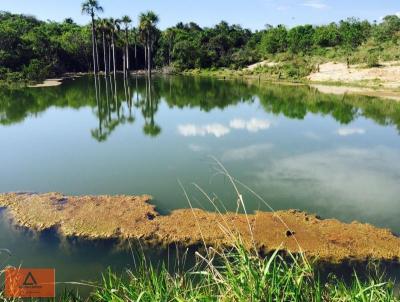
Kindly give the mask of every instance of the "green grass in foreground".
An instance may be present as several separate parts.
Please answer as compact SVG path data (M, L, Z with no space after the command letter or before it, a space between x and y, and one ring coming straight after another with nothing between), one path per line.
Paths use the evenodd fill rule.
M265 258L261 258L239 245L228 252L220 253L212 249L208 249L208 255L204 257L198 254L197 263L193 269L180 272L170 273L165 267L157 268L142 261L135 272L129 271L127 277L121 278L110 271L103 276L103 282L91 295L89 299L80 299L72 293L68 293L55 300L59 301L202 301L355 301L400 301L394 294L393 284L389 282L384 282L378 277L371 277L366 281L361 281L355 274L350 283L346 284L334 276L330 276L327 282L321 282L310 264L301 256L289 256L289 260L285 260L277 253Z

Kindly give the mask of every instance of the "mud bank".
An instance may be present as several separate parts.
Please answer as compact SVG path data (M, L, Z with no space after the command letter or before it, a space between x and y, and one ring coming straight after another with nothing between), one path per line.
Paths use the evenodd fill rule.
M369 259L396 261L400 260L400 239L387 230L356 222L346 224L333 219L320 219L316 216L293 210L275 212L258 212L248 216L232 213L221 214L208 212L198 209L181 209L164 216L159 214L153 205L149 204L150 196L65 196L59 193L33 194L25 193L0 194L0 207L8 207L8 213L17 225L40 231L56 228L61 235L94 239L137 239L153 244L165 245L177 243L184 246L198 245L205 241L207 245L217 246L230 246L233 242L233 235L241 234L246 244L250 246L252 241L260 251L267 253L276 249L286 250L294 253L304 251L308 256L331 262L339 262L351 260L363 261ZM250 222L253 236L248 231Z

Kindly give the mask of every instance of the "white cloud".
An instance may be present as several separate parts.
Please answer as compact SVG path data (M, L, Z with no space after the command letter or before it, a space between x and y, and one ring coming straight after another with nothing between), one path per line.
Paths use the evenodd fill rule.
M229 133L230 129L221 124L215 123L214 124L210 124L198 126L199 125L191 124L179 125L178 128L178 132L182 135L186 137L193 136L204 136L208 134L213 135L218 138L223 136Z
M230 149L224 152L222 156L222 160L227 161L242 160L253 159L269 151L273 148L273 144L254 144L256 145L252 145L240 148Z
M365 129L359 128L341 128L337 130L337 134L341 136L348 136L357 134L361 135L366 133Z
M325 9L329 7L324 3L322 1L316 0L310 0L306 1L301 5L315 9Z
M400 18L400 11L396 13L394 14Z
M245 129L249 131L250 132L257 132L261 130L265 130L271 127L271 122L267 120L257 119L258 118L253 118L247 121L240 119L237 118L230 121L230 127L234 129Z

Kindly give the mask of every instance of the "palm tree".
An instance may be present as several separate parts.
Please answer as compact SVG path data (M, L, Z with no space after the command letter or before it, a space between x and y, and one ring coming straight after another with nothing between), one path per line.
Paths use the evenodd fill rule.
M131 31L132 40L134 44L134 54L135 62L134 66L136 69L137 65L137 45L139 41L138 29L134 27L133 27Z
M104 63L104 71L105 75L107 75L109 71L107 68L107 56L106 37L107 35L110 30L110 26L108 20L106 19L101 19L98 25L100 30L102 34L103 55Z
M116 75L116 64L115 47L116 33L120 31L120 20L111 18L109 20L111 32L111 45L113 56L113 66L114 78Z
M81 9L83 14L85 14L90 15L91 19L92 33L92 45L93 65L95 75L98 67L96 63L96 51L97 45L96 47L95 26L95 18L96 12L103 12L103 9L99 4L97 0L86 0L86 1L82 3Z
M145 42L145 51L147 51L147 63L148 75L151 76L151 50L154 42L154 38L156 31L156 25L159 21L159 17L153 12L152 11L148 11L148 12L140 14L139 19L139 29L142 33L143 38Z
M132 21L130 17L126 15L122 17L121 21L124 25L125 37L125 63L124 70L129 71L130 66L129 61L129 38L128 34L129 26Z

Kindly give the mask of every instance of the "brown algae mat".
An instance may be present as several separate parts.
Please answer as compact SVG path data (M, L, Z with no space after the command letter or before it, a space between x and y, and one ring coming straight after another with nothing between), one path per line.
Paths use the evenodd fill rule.
M377 260L396 261L400 260L400 239L386 229L380 229L368 224L355 222L347 224L334 219L324 219L295 210L273 212L256 212L247 216L234 213L219 214L196 209L182 209L174 211L168 215L160 215L149 202L151 196L65 196L59 193L34 194L28 193L9 193L0 195L0 207L6 207L10 216L17 225L39 231L57 227L59 234L68 237L80 237L88 239L104 239L113 238L142 240L150 244L165 245L176 243L188 247L204 243L214 247L231 245L239 233L246 245L254 245L260 252L267 253L278 249L295 253L302 251L308 256L330 262Z

